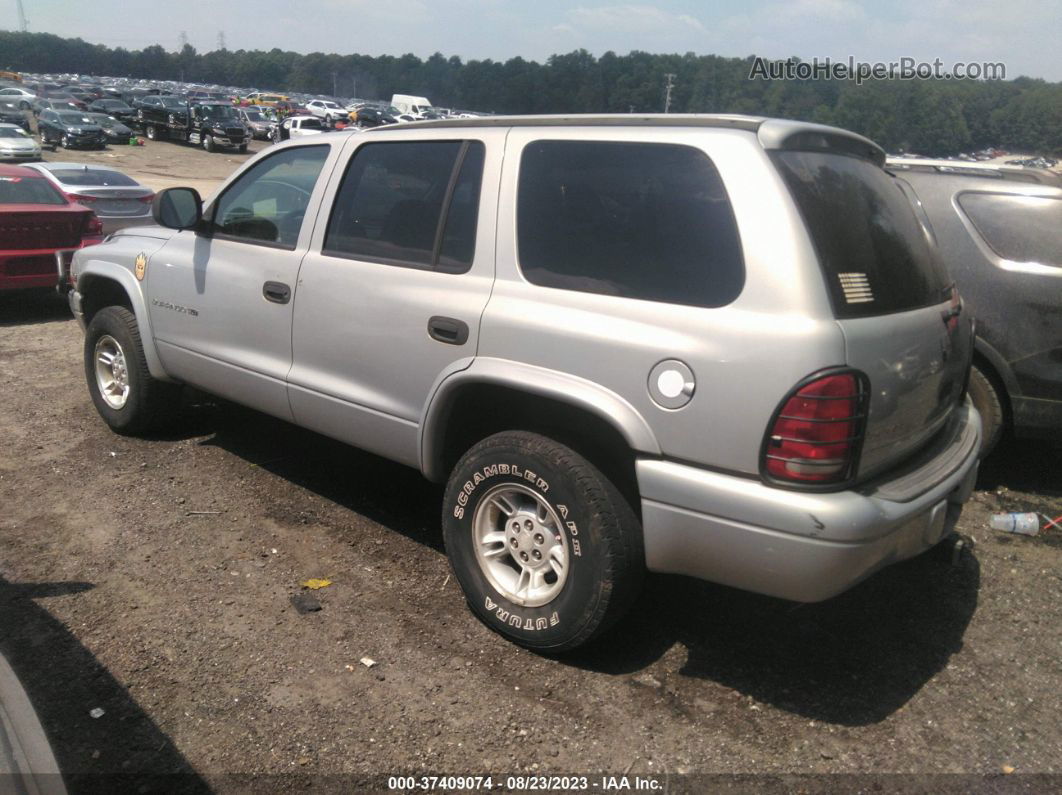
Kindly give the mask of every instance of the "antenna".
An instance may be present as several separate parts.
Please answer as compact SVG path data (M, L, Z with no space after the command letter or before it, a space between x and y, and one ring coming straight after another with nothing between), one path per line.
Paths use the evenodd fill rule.
M664 113L670 113L671 98L672 90L674 86L674 79L677 75L673 73L669 73L665 74L666 79L667 77Z
M25 14L22 0L16 0L17 13L19 22L19 28L22 33L28 32L28 21Z

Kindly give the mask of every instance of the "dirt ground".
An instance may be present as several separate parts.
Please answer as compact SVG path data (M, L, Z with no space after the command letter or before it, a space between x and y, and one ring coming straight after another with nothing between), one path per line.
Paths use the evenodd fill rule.
M306 788L385 792L391 774L492 774L498 791L509 774L590 774L589 791L606 789L598 774L650 777L671 791L773 790L1045 791L1062 783L1062 531L1026 538L988 531L988 514L999 509L1062 514L1062 456L1057 448L1025 442L1008 445L987 462L959 529L976 543L954 559L941 550L890 568L833 601L802 606L682 578L652 577L633 613L599 644L562 659L541 658L503 641L472 617L448 568L439 533L440 491L415 472L248 410L192 397L173 433L146 440L117 437L98 419L83 382L80 330L55 296L0 296L0 648L25 683L73 791L275 791ZM115 156L119 167L165 179L221 177L242 158L156 143L80 156L85 160ZM334 581L315 594L323 609L303 615L290 602L308 577Z

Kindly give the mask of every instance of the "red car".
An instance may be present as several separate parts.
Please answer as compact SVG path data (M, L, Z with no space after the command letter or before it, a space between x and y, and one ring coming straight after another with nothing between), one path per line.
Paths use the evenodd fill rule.
M100 242L103 238L102 224L92 210L71 201L38 172L24 167L0 165L0 291L29 288L53 287L57 285L59 270L57 260L57 252L67 252Z

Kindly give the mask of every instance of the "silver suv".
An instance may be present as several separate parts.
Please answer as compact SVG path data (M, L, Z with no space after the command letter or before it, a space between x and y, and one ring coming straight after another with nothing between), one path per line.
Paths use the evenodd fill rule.
M911 206L874 143L842 130L792 122L733 116L489 118L401 125L361 134L328 134L273 147L245 164L205 206L191 188L163 190L154 202L157 226L126 230L74 257L70 305L87 329L83 357L90 394L103 419L118 433L140 433L171 417L180 384L188 384L406 464L447 485L441 521L448 554L473 611L492 628L526 647L553 652L573 648L604 630L634 598L644 571L680 573L798 601L826 600L889 563L921 553L947 533L974 484L982 424L965 395L972 350L972 323Z

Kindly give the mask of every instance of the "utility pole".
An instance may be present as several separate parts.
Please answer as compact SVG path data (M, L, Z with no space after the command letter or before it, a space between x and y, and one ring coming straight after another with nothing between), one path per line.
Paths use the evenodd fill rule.
M337 84L337 72L333 70L332 72L333 84L333 92L332 97L338 97Z
M19 22L19 26L20 32L28 32L28 21L26 18L23 5L22 0L16 0L17 13Z
M665 76L667 80L666 85L665 103L664 112L665 114L670 112L672 90L674 86L674 78L677 76L673 73L666 73Z

